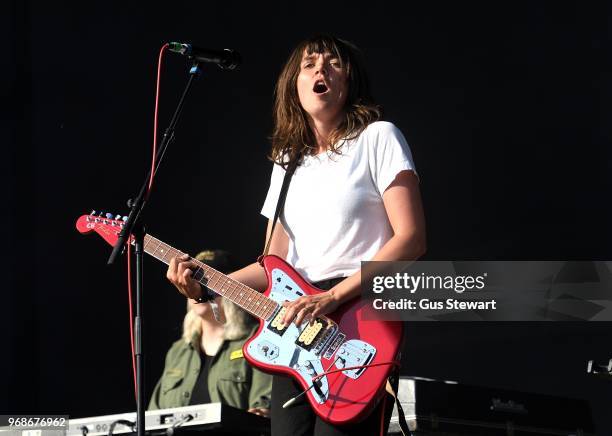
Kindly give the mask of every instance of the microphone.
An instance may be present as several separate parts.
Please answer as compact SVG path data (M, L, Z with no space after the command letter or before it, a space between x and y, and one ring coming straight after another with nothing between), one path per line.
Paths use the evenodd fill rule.
M194 59L200 62L204 62L217 64L221 69L228 70L232 70L237 68L241 62L241 58L238 52L230 49L221 49L223 50L200 48L187 43L171 42L169 44L169 50L176 53L186 56L190 59Z

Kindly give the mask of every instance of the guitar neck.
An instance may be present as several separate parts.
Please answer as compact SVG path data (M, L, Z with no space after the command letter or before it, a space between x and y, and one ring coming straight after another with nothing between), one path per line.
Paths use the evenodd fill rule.
M271 317L278 307L277 303L264 295L205 264L195 259L190 260L198 266L191 277L196 280L201 284L218 294L230 300L254 316L265 320ZM149 235L145 235L144 242L144 251L167 265L173 257L180 256L185 254L154 237Z

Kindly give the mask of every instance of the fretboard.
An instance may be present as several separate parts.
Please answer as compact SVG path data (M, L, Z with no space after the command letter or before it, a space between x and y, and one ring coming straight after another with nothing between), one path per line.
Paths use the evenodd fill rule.
M216 293L230 300L254 316L259 318L266 319L270 318L276 310L278 305L275 301L251 288L235 280L207 265L195 259L190 260L198 266L193 273L193 278ZM144 242L144 251L167 265L173 257L180 256L184 254L180 251L149 235L145 235Z

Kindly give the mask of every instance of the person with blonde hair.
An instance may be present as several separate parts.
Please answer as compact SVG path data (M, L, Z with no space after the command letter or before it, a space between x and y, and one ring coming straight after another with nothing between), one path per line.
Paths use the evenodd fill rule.
M166 356L164 371L153 392L149 406L149 410L177 407L214 402L219 402L263 416L269 416L271 393L271 376L254 368L246 362L242 352L242 347L245 342L255 331L257 324L254 318L228 300L217 296L216 300L219 320L217 321L210 303L198 303L193 300L188 300L186 314L184 318L182 338L172 345ZM219 270L227 270L228 258L226 251L202 251L195 257Z

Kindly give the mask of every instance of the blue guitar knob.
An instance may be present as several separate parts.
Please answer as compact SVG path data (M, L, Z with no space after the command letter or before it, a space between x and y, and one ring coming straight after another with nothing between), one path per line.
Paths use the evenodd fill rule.
M113 219L113 216L115 216L111 213L106 213L106 215L105 215L107 219Z
M116 220L120 220L121 219L121 215L116 215L114 219Z
M122 220L125 222L126 220L127 222L128 217L129 216L123 216Z

